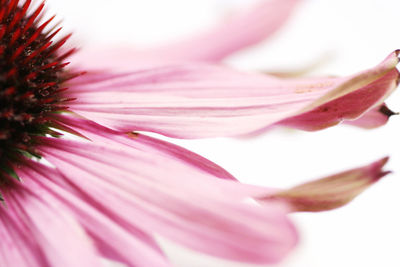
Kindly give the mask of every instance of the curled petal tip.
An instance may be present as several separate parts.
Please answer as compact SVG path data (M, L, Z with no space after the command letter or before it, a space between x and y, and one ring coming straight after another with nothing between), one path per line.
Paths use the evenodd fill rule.
M379 110L379 112L387 116L388 117L390 117L394 115L399 115L399 112L395 112L390 109L385 105L382 105Z

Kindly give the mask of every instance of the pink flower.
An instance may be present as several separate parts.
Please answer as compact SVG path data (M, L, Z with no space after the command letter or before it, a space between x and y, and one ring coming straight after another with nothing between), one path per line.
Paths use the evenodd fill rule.
M216 61L236 50L259 41L278 27L287 17L295 1L275 1L278 10L272 11L267 3L232 20L234 26L247 25L254 20L266 22L265 27L255 28L245 37L238 38L230 27L220 26L217 30L182 44L157 50L150 59L143 59L144 70L137 66L119 71L90 71L85 75L73 68L68 69L64 62L75 50L60 52L68 37L52 41L58 29L45 30L53 18L39 24L43 4L29 12L31 1L0 0L0 126L0 188L6 204L0 211L0 262L6 266L100 266L100 256L122 262L130 266L169 266L169 262L153 238L157 234L201 252L232 260L256 263L273 263L283 258L297 243L297 234L286 214L291 210L325 210L322 204L329 200L330 208L342 205L385 174L382 170L385 160L335 176L335 180L348 186L349 190L332 195L324 180L312 184L310 191L295 190L277 191L239 183L225 170L200 156L174 145L132 131L150 131L181 138L196 138L250 134L278 124L306 130L319 130L347 120L353 120L374 111L396 87L399 74L395 67L398 62L397 52L392 52L380 65L349 77L284 80L259 74L245 73L210 63L187 62L187 60ZM123 68L122 57L111 61L102 56L105 69L116 61ZM61 136L60 131L74 133L80 140L72 140ZM315 195L315 186L325 189L327 198ZM200 51L191 49L201 41L208 45ZM263 205L252 205L243 201L250 198L258 200ZM90 67L94 59L80 63ZM274 12L273 20L263 12ZM127 61L134 54L124 52ZM233 38L219 39L222 33ZM162 57L160 63L152 60Z

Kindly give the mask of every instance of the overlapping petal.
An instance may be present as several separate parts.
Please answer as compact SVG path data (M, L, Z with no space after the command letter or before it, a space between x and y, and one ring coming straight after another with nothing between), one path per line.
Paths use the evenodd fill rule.
M35 161L30 161L15 171L24 183L1 187L8 206L0 208L0 265L15 266L100 266L99 255L133 266L169 266L168 261L152 236L157 234L204 253L233 260L256 263L271 263L280 261L297 243L297 234L287 217L287 203L295 211L318 211L336 208L346 204L358 194L385 174L382 170L385 159L368 166L279 192L236 182L233 176L219 166L183 148L137 133L125 134L132 131L151 131L173 137L192 138L239 135L257 132L274 125L282 125L307 130L319 130L341 122L354 120L353 124L368 128L384 124L389 115L382 111L383 101L398 84L399 72L394 68L398 62L398 51L394 52L379 65L366 71L344 78L298 79L287 80L256 74L242 73L219 66L195 63L164 66L164 62L203 61L218 61L238 50L259 42L279 28L289 15L297 0L271 0L242 13L228 23L181 43L157 48L151 51L119 51L115 54L103 54L98 61L91 59L87 67L111 68L114 62L121 68L128 67L137 71L120 73L92 73L70 83L69 97L78 99L70 103L71 110L93 121L56 114L53 126L64 126L78 131L92 140L71 141L46 137L34 137L39 154L44 156L55 168L45 166ZM263 206L245 203L250 199L266 195ZM138 70L138 64L153 68ZM96 122L111 128L100 127Z
M390 93L397 87L399 75L396 66L399 62L397 50L388 56L383 62L372 68L351 76L342 78L280 79L264 75L243 73L219 66L203 64L191 64L162 67L152 69L112 75L102 78L100 74L90 75L80 78L70 85L71 96L78 98L69 105L71 110L98 123L125 132L134 131L150 131L177 138L196 138L243 135L260 131L270 126L278 124L305 130L319 130L339 123L346 120L355 120L374 107L379 106Z
M152 153L155 149L151 144L126 137L133 144L129 146L123 142L109 141L103 144L74 142L74 141L42 139L43 146L39 148L45 157L61 171L69 183L85 192L89 202L102 204L102 212L132 223L145 232L156 233L189 247L209 254L234 260L259 263L279 261L296 243L296 233L286 217L286 209L280 205L269 205L262 207L244 203L245 195L249 196L246 186L240 194L241 184L224 179L215 179L204 171L167 156L168 153Z
M12 242L19 246L24 237L24 230L20 226L20 220L33 212L38 212L37 206L29 207L33 203L51 203L50 212L55 206L73 220L68 214L72 214L87 232L102 256L133 266L170 266L167 260L149 234L157 233L194 249L217 256L235 260L251 262L274 262L282 258L295 244L296 238L292 227L285 217L286 209L278 203L288 203L294 211L317 211L333 209L344 205L385 174L382 169L387 159L380 160L370 165L282 191L273 190L240 184L229 179L235 179L220 167L175 145L139 134L122 134L85 120L64 115L57 118L70 126L91 139L96 143L41 138L41 152L58 170L33 162L18 171L18 175L24 179L24 186L17 196L24 192L22 199L14 197L12 189L6 192L7 201L11 200L13 210L21 213L16 221L6 213L0 213L3 225L2 234L7 246ZM40 253L28 242L26 247L18 247L17 254L9 253L3 261L23 260L37 262L37 266L47 266L47 259L42 253L60 254L58 246L45 247ZM263 201L265 207L250 206L242 202L247 196ZM44 214L40 213L35 223L41 225ZM65 227L64 232L70 234L71 228ZM164 175L172 170L174 175ZM36 196L33 200L24 196ZM133 249L134 254L125 248Z
M77 132L95 142L105 143L110 142L115 145L115 142L124 144L122 145L133 146L136 150L138 145L143 144L144 148L138 148L150 151L155 154L161 154L165 157L178 161L185 165L199 170L217 178L232 180L236 180L230 173L220 166L209 160L191 151L177 145L158 139L147 136L143 134L133 133L126 135L105 127L94 122L79 117L74 114L62 114L64 115L54 117L64 129ZM132 139L137 142L131 142ZM260 190L264 191L265 189Z
M2 188L7 205L0 207L0 235L1 239L0 246L0 261L2 266L38 267L55 266L67 267L74 266L100 266L100 260L97 252L92 246L88 237L80 226L71 215L54 203L45 201L42 196L40 191L34 191L21 184L16 184L11 187L9 186Z
M125 264L129 266L170 266L166 258L161 250L151 236L141 231L132 223L134 220L126 221L116 216L112 216L102 208L103 202L99 203L92 200L84 191L68 182L56 169L37 163L32 162L25 168L19 171L19 175L25 178L24 183L32 189L40 193L42 198L51 203L55 203L62 210L70 212L83 227L101 255L105 258L111 259Z

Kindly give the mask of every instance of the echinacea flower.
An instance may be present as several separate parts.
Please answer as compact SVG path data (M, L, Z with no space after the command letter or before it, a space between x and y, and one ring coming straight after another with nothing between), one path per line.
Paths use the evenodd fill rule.
M334 176L334 180L349 185L349 190L332 195L327 185L333 178L284 191L269 190L239 183L225 170L204 158L177 146L132 131L151 131L174 137L191 138L240 135L255 132L274 125L281 125L310 130L322 129L348 119L356 119L381 104L397 85L398 73L395 67L398 62L397 52L392 53L378 66L350 77L284 80L259 74L242 73L226 67L203 63L186 63L180 60L173 65L159 64L140 70L115 72L107 71L89 72L85 75L67 66L64 60L75 51L60 52L68 37L52 42L59 29L48 28L52 19L39 23L43 4L29 12L31 1L0 0L0 104L0 172L1 190L6 206L0 210L0 262L6 266L100 266L99 256L122 262L130 266L170 266L153 237L157 234L201 252L233 260L260 263L276 262L286 255L296 243L297 234L287 216L288 210L327 210L321 203L329 201L329 209L344 204L370 184L387 173L381 170L387 159ZM69 140L60 136L60 130L76 135L80 140ZM315 185L321 189L322 184L328 198L315 194ZM263 205L251 205L243 201L252 197ZM51 167L36 159L41 157L48 161Z

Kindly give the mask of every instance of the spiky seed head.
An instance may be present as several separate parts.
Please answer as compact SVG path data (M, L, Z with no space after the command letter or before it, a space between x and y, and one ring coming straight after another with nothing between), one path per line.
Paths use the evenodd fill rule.
M65 69L64 59L74 52L73 48L61 55L60 49L70 36L54 41L55 36L61 28L49 28L54 19L54 16L46 20L41 17L44 6L44 2L36 8L32 8L32 0L0 0L0 183L7 183L7 177L15 175L13 171L15 164L27 157L39 156L35 149L35 137L51 134L56 134L51 128L53 123L52 116L55 112L66 110L66 102L70 100L65 95L64 82L74 76Z

